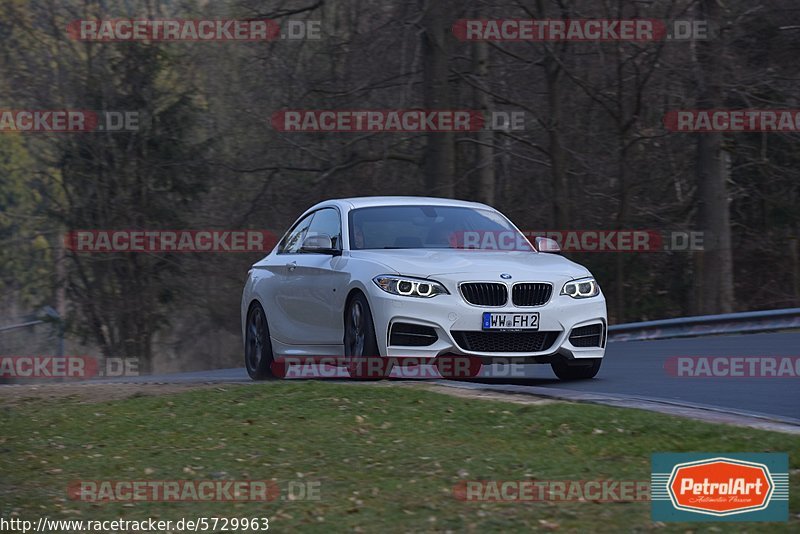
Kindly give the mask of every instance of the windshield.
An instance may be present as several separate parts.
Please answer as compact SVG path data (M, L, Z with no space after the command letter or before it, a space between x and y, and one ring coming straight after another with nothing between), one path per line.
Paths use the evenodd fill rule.
M498 212L486 209L452 206L379 206L352 210L349 215L350 245L351 250L378 249L417 249L437 248L484 250L533 250L526 238L518 231Z

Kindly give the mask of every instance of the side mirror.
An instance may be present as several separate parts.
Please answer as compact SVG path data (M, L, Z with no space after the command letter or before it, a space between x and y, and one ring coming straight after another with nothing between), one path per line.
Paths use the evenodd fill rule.
M316 234L314 235L309 235L304 238L300 251L302 252L335 255L339 255L341 252L333 247L331 235L323 234Z
M544 237L535 237L535 246L538 251L546 253L559 253L561 250L558 242L550 238Z

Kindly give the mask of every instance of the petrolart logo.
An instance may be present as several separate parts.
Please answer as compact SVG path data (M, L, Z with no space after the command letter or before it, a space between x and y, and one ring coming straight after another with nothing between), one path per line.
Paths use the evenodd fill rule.
M652 455L652 516L654 521L788 521L788 453L657 453Z

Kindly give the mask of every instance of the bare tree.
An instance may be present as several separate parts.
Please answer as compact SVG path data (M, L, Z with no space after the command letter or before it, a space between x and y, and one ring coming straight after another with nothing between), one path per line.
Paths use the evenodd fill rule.
M731 312L735 305L733 287L733 262L731 239L728 182L730 178L730 159L724 147L723 133L711 132L698 135L696 172L698 192L697 197L699 226L705 234L705 249L697 254L696 296L699 300L696 304L698 313L720 313ZM699 41L696 46L697 108L702 109L724 108L722 90L724 82L724 67L726 58L724 34L720 33L707 40ZM717 0L698 0L697 13L700 20L721 21L721 10Z

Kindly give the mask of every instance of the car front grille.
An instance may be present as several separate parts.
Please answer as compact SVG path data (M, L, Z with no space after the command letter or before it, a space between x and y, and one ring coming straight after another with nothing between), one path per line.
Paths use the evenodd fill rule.
M504 306L508 299L508 291L506 285L499 283L478 282L462 283L460 287L463 298L469 303L478 306L491 306L495 307Z
M436 332L432 327L408 323L402 323L398 322L392 324L389 344L395 346L428 346L434 344L438 339Z
M553 287L551 283L516 283L512 289L512 301L515 306L539 306L548 302L551 296Z
M499 352L539 352L549 349L558 338L559 332L555 331L515 332L454 331L450 331L460 348L467 351L492 353Z
M594 324L591 325L575 328L571 331L569 338L570 343L576 347L603 347L604 329L603 324Z

